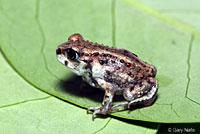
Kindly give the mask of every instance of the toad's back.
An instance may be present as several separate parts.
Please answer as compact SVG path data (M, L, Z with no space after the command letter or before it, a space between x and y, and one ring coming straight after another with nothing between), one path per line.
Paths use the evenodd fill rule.
M96 65L97 65L99 70L100 68L102 73L104 72L106 73L104 77L111 82L112 81L121 81L121 83L132 82L138 81L139 80L144 79L147 77L155 77L156 73L156 69L154 66L142 61L134 54L127 50L123 49L118 49L105 46L95 43L87 41L80 39L75 41L69 37L69 41L63 44L64 46L65 44L69 47L71 47L76 50L79 51L80 55L80 60L85 62L88 63L88 67L92 68Z

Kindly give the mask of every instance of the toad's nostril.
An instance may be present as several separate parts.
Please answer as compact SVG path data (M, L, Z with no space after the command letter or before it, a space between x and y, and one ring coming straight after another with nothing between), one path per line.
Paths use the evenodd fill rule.
M56 51L57 56L58 55L61 54L61 49L59 47Z

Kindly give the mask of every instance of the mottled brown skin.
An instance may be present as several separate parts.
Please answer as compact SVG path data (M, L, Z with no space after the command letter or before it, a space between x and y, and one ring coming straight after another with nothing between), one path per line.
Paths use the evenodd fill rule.
M66 66L70 62L75 66L83 65L83 70L88 70L83 72L85 74L78 74L83 76L83 79L87 81L91 86L97 87L105 90L105 94L103 102L101 107L92 107L87 110L94 110L93 116L93 120L95 115L96 114L107 114L113 110L117 110L117 108L121 106L129 108L131 104L142 104L146 106L151 105L154 100L155 100L158 87L157 80L155 79L156 73L156 67L145 62L139 59L136 55L129 51L124 49L111 48L106 46L84 40L80 34L74 34L68 38L68 42L66 42L60 45L57 50L57 55L63 55L67 58L66 49L69 48L75 51L79 55L79 59L75 61L69 60L65 62ZM115 93L122 94L128 102L120 104L113 106L112 105L113 98ZM103 74L99 74L98 72L95 72L95 67L102 71Z

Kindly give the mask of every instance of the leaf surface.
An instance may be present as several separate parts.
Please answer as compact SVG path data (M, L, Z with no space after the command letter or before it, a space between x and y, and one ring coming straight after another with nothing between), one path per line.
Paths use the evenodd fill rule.
M127 49L137 54L141 59L150 63L156 66L158 71L157 78L159 82L159 86L158 97L156 101L152 106L130 111L127 110L122 112L114 113L112 115L124 118L141 120L155 122L200 122L200 102L198 90L200 86L198 79L199 73L198 69L200 65L198 60L199 54L199 42L198 29L194 32L184 27L178 23L170 23L164 19L160 19L146 12L146 8L142 8L135 3L123 1L99 1L85 0L87 1L77 0L75 4L73 0L63 1L39 0L33 1L23 0L19 2L12 0L9 1L1 0L0 17L2 21L0 23L0 44L2 51L10 63L21 76L33 86L41 90L65 100L83 107L98 106L102 100L104 93L100 91L95 91L89 88L84 88L84 92L80 88L81 79L77 77L68 69L59 63L56 58L55 51L58 45L66 41L68 36L74 33L82 33L85 39L103 44Z
M199 16L200 11L199 4L200 4L198 0L189 0L191 1L183 0L175 0L177 1L171 0L166 1L162 0L157 0L153 1L145 0L139 0L139 3L140 1L142 5L146 5L153 8L154 9L165 15L175 19L180 22L190 27L192 27L196 29L196 30L200 30L200 25L199 20L200 22L200 14ZM181 7L180 5L181 2Z

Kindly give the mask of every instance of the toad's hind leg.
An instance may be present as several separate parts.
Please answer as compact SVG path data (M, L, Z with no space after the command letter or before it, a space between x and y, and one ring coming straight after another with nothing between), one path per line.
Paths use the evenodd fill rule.
M125 89L124 90L123 95L124 97L128 102L123 103L113 106L112 109L117 109L117 107L121 107L121 106L130 108L130 105L137 104L143 104L144 106L148 106L152 104L156 97L157 92L158 88L158 84L156 79L152 77L149 77L148 80L143 80L139 82L133 87L128 87Z
M158 88L158 84L156 79L152 77L148 77L150 78L147 78L147 80L143 80L139 82L139 83L134 86L132 92L130 88L127 90L125 90L123 94L126 100L127 99L129 101L128 106L129 109L130 107L130 105L135 104L143 104L144 106L148 106L152 104L156 97L157 92Z

